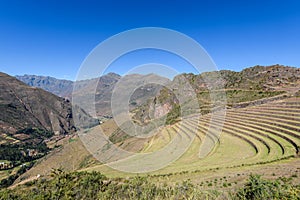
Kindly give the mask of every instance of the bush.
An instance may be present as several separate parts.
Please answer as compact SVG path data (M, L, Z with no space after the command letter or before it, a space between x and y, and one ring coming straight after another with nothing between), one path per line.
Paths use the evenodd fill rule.
M300 185L296 186L292 185L289 179L282 178L275 181L264 180L259 175L251 175L246 184L235 192L227 193L223 193L213 190L204 191L197 185L192 184L190 181L184 181L173 186L150 182L147 177L135 177L127 179L119 178L109 179L100 173L96 172L89 173L85 172L79 172L65 173L61 168L53 171L51 180L38 180L22 186L22 191L19 186L14 190L0 190L0 200L5 199L22 199L26 200L39 199L88 199L102 199L100 200L112 199L116 200L121 199L136 199L140 200L163 199L222 199L230 195L231 199L241 200L286 199L300 199ZM208 185L212 185L211 181ZM226 186L231 186L226 184Z
M181 109L180 105L176 104L174 104L174 106L171 111L167 114L166 123L168 125L169 125L173 124L177 122L179 117L181 116Z
M236 195L236 199L249 200L273 199L300 199L300 186L294 186L289 180L285 179L279 179L275 181L270 181L262 179L261 176L257 175L250 175L250 177L248 181L243 188L242 188L238 191Z

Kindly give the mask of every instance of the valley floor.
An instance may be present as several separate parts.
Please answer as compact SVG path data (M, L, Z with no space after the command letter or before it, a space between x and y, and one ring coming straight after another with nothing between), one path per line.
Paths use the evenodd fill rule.
M218 189L222 189L234 188L242 186L250 174L260 174L269 179L274 179L282 177L293 177L293 182L300 183L300 160L299 156L300 138L300 133L299 129L300 125L300 99L293 97L260 105L238 109L231 109L227 111L222 133L219 139L213 133L208 138L212 144L217 144L214 148L207 152L207 156L203 158L199 158L200 147L207 135L208 130L212 132L217 131L221 123L221 117L215 115L211 121L212 114L191 117L183 124L178 123L167 127L154 137L146 141L131 140L125 145L129 146L134 144L143 146L139 151L148 153L155 152L171 142L175 137L186 137L186 139L191 139L191 144L188 150L177 160L165 168L154 172L143 174L139 173L138 175L148 177L149 181L156 183L164 183L174 185L178 182L188 180L201 185L201 188L206 189L214 188ZM101 164L91 156L82 143L79 137L75 136L74 137L63 140L62 148L57 150L44 158L36 165L19 179L16 183L20 182L25 183L26 179L30 180L38 175L42 177L47 177L54 168L61 168L67 171L97 171L102 173L111 178L122 177L135 177L137 173L132 174L118 171ZM111 122L101 125L108 135L114 131L114 125ZM91 133L100 127L96 127L88 131ZM194 138L192 129L197 130Z

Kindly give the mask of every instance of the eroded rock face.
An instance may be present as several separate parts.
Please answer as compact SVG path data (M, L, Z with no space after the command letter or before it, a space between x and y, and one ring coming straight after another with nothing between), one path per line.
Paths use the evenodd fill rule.
M256 66L242 70L241 72L236 72L228 70L215 71L211 72L206 72L199 74L186 73L175 76L173 80L168 84L168 88L162 88L155 97L135 110L133 118L136 121L140 123L147 123L152 119L161 117L167 114L180 102L181 106L189 102L193 102L192 100L199 94L205 91L225 89L257 90L266 91L271 91L276 90L277 87L282 89L284 86L286 91L291 90L291 92L297 92L300 84L300 68L289 67L280 65L274 65L272 66ZM243 107L248 106L251 104L249 102L238 104L234 107ZM221 95L219 100L218 98L215 103L219 103L221 106L224 100ZM261 100L259 101L255 101L255 104L261 104L268 100ZM176 97L180 97L180 99L176 99ZM209 111L212 108L208 107ZM194 107L193 104L189 106ZM277 98L283 98L281 96Z
M127 75L122 78L120 75L113 73L109 73L98 78L77 81L77 82L66 80L57 79L52 77L31 75L17 76L15 77L30 86L37 87L52 93L61 97L66 98L72 101L72 95L75 95L76 99L76 103L82 107L87 113L92 114L95 107L92 107L88 104L86 104L86 98L91 98L95 100L96 108L96 113L97 117L101 118L103 117L107 118L112 116L111 109L111 101L112 95L114 91L115 85L122 79L123 85L117 85L125 90L128 90L128 87L141 83L145 79L149 79L154 80L158 78L163 78L152 74L146 75L131 74ZM148 84L141 87L137 87L130 99L130 110L131 110L143 104L150 98L156 95L162 86L154 84ZM97 86L96 91L95 90L95 85Z
M54 132L56 134L63 134L70 133L76 130L73 120L71 103L65 99L38 88L28 86L15 78L3 73L0 73L0 131L5 133L6 132L13 133L18 130L30 127L38 128ZM91 118L88 115L87 118Z
M167 103L160 105L160 104L155 106L154 112L154 116L155 118L159 118L165 115L171 111L172 107L173 106L168 103Z

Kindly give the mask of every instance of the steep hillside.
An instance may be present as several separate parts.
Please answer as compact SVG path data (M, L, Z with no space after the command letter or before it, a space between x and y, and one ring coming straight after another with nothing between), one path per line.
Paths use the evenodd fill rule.
M38 128L59 134L63 134L71 132L75 130L72 113L72 108L69 101L41 89L29 86L20 81L15 78L3 73L0 73L0 131L3 133L15 133L16 131L30 127ZM80 111L81 115L87 115L82 111ZM86 119L90 118L88 115Z
M76 103L85 110L89 113L91 113L91 109L90 105L85 104L87 96L95 99L96 107L97 108L96 113L98 117L103 118L110 118L112 114L111 111L111 98L116 84L122 79L123 86L119 85L118 88L124 88L128 86L134 86L133 84L141 83L143 80L148 79L154 78L155 80L155 75L141 75L133 74L122 77L120 75L113 73L109 73L98 78L77 81L76 83L71 81L66 80L62 80L51 77L39 76L31 75L17 76L15 77L30 86L41 88L52 93L65 98L72 100L72 94L74 85L76 85L73 95L76 95ZM151 97L155 96L162 86L150 84L143 87L138 87L134 92L130 100L130 108L133 109L143 104ZM95 85L97 85L96 93L95 90Z
M47 76L26 75L25 75L21 76L16 76L17 79L25 83L30 86L34 87L38 87L43 89L47 91L57 95L61 97L65 97L70 98L72 93L73 87L73 82L68 80L62 80Z
M17 79L32 87L37 87L57 95L61 97L64 97L70 99L72 98L73 87L74 85L74 81L67 80L61 79L57 79L53 77L45 76L28 75L24 75L22 76L16 76ZM99 78L99 83L97 78L78 81L77 84L79 91L77 92L93 92L95 91L91 91L94 85L98 83L98 87L103 91L99 91L105 93L108 88L107 89L108 84L113 86L120 78L121 77L117 74L113 73L107 73L109 74L103 76Z
M268 98L279 95L286 92L290 94L293 94L299 90L300 80L300 68L288 67L280 65L275 65L273 66L257 66L245 69L240 72L225 70L204 73L196 75L191 73L187 74L181 74L175 77L169 85L161 90L155 98L135 110L134 111L134 119L139 123L147 123L149 120L149 113L160 113L159 117L167 114L171 117L169 121L171 123L176 122L175 118L180 117L179 108L179 103L177 97L184 98L180 104L186 114L200 112L204 114L208 113L214 110L225 106L229 108L234 107L244 107L243 103L248 106L247 102ZM198 110L192 109L192 108L197 102L200 106Z
M32 167L36 161L46 155L55 148L59 147L58 141L71 135L64 136L87 126L91 127L99 124L99 121L90 117L87 113L78 106L74 106L73 111L70 101L57 96L41 89L29 86L20 81L15 78L0 72L0 162L0 188L9 186L22 174ZM75 128L74 120L80 121ZM76 114L73 114L74 109L76 109Z
M254 90L271 90L275 87L282 87L286 85L289 85L296 82L300 80L300 69L298 68L285 66L281 65L263 66L257 66L247 68L239 72L235 72L227 70L222 70L218 72L219 76L223 79L223 83L225 88L251 89ZM203 78L207 77L211 77L217 72L211 72L207 73L204 73L199 76L192 76L187 78L193 83L193 78L197 84L196 88L202 88L198 86L204 86L207 84L203 83ZM202 82L200 81L202 76Z
M221 115L218 115L211 121L212 114L202 113L203 109L216 106L210 104L210 95L206 85L201 84L201 75L184 74L175 78L169 85L173 85L173 88L161 88L157 90L157 95L147 100L147 104L143 104L134 109L134 120L142 119L142 123L146 123L165 114L168 125L157 129L157 133L153 137L145 138L136 138L125 134L112 119L97 127L81 132L89 136L99 132L100 127L111 141L126 151L148 153L154 152L163 148L175 139L182 140L190 140L194 138L189 149L176 161L167 167L150 174L159 181L174 182L189 178L197 183L201 181L207 183L200 186L204 189L209 189L211 183L221 188L230 187L243 180L252 172L264 174L269 177L289 176L295 172L299 178L299 150L300 146L299 125L299 98L297 98L299 87L298 72L297 68L277 66L270 67L256 67L237 72L224 71L207 73L203 75L216 77L212 82L225 84L225 93L227 97L227 111L224 123ZM61 167L68 171L75 170L100 171L105 174L113 177L118 176L132 176L136 175L115 171L95 161L78 138L74 137L67 140L63 147L44 159L21 177L19 181L39 175L47 177L52 168ZM181 108L186 111L189 107L190 89L183 84L182 76L187 76L189 81L196 92L198 101L202 103L197 113L186 118L186 124L177 123L180 119L180 113L178 113ZM179 106L176 94L185 90L184 100L188 103ZM205 140L216 146L212 149L201 150L201 146ZM250 84L253 79L253 83L261 81L265 86L259 89ZM129 84L122 84L121 90L132 87ZM134 98L143 96L141 91L136 90L139 94L133 94ZM222 128L222 135L217 139L217 132ZM217 79L219 73L223 74L224 79ZM218 88L212 88L212 92L219 93ZM238 76L243 76L242 81L237 81ZM239 82L239 85L233 86L233 82ZM149 118L138 115L142 113ZM167 157L161 157L162 161ZM130 162L128 166L134 166ZM247 88L246 82L250 83ZM151 112L147 112L148 107ZM202 157L203 153L206 157Z

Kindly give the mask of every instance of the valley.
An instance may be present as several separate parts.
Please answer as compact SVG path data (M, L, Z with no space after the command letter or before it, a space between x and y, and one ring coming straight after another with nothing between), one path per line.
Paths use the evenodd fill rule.
M150 85L137 90L132 101L138 103L131 107L131 111L133 122L145 127L153 121L160 126L152 137L144 138L133 137L126 134L126 121L120 128L106 111L102 112L100 107L98 111L100 124L84 110L80 111L83 116L73 116L70 109L63 119L68 119L70 127L66 132L54 132L56 127L43 125L42 121L36 124L32 123L27 129L18 121L10 127L8 126L10 114L5 114L2 119L1 150L1 168L0 174L3 187L18 188L26 189L26 185L37 184L42 180L54 180L51 175L55 169L61 170L62 174L77 173L87 176L91 173L101 173L113 183L117 178L122 184L127 180L132 181L140 177L149 184L154 184L158 187L165 185L173 187L180 182L184 183L186 179L200 191L223 191L222 195L228 195L230 191L238 191L253 174L260 174L265 178L272 180L280 180L284 177L289 178L289 184L299 184L300 170L299 166L300 132L300 97L299 92L300 78L299 69L281 66L271 66L269 67L254 67L243 71L237 74L233 72L221 71L225 91L219 88L207 89L208 83L203 83L200 75L184 74L179 76L168 82L168 88ZM82 139L84 134L86 141L95 141L100 130L119 148L132 153L149 154L161 151L173 143L189 143L188 148L175 161L160 169L152 172L131 173L113 169L95 158L89 148L92 144L87 143ZM177 92L184 91L184 85L179 84L182 75L186 77L196 92L200 110L194 110L191 102L196 100L186 95L184 103L179 105L176 96ZM140 159L140 166L134 164L134 158L116 164L131 171L139 171L144 162L150 161ZM78 117L86 120L77 128L73 123L73 117ZM113 85L101 96L110 101ZM162 154L155 162L162 162L169 159ZM240 77L239 85L235 85L233 77ZM18 82L14 82L31 90L38 90ZM25 102L16 92L17 102ZM259 81L249 83L251 75ZM212 103L211 92L217 97ZM68 105L69 101L55 96ZM201 75L217 77L212 73ZM101 112L108 116L104 121ZM7 102L7 97L2 97L2 102ZM266 72L274 73L266 76ZM81 91L87 90L82 86ZM260 86L253 83L260 82ZM176 88L173 92L169 88ZM67 130L65 125L62 130ZM98 87L102 87L100 81ZM141 75L140 81L144 80ZM23 155L22 159L17 156ZM288 70L286 74L281 73Z
M183 0L167 1L116 0L106 1L59 1L47 0L39 1L5 0L0 3L0 200L300 200L300 22L300 0L276 1L243 1L231 0L225 1Z

